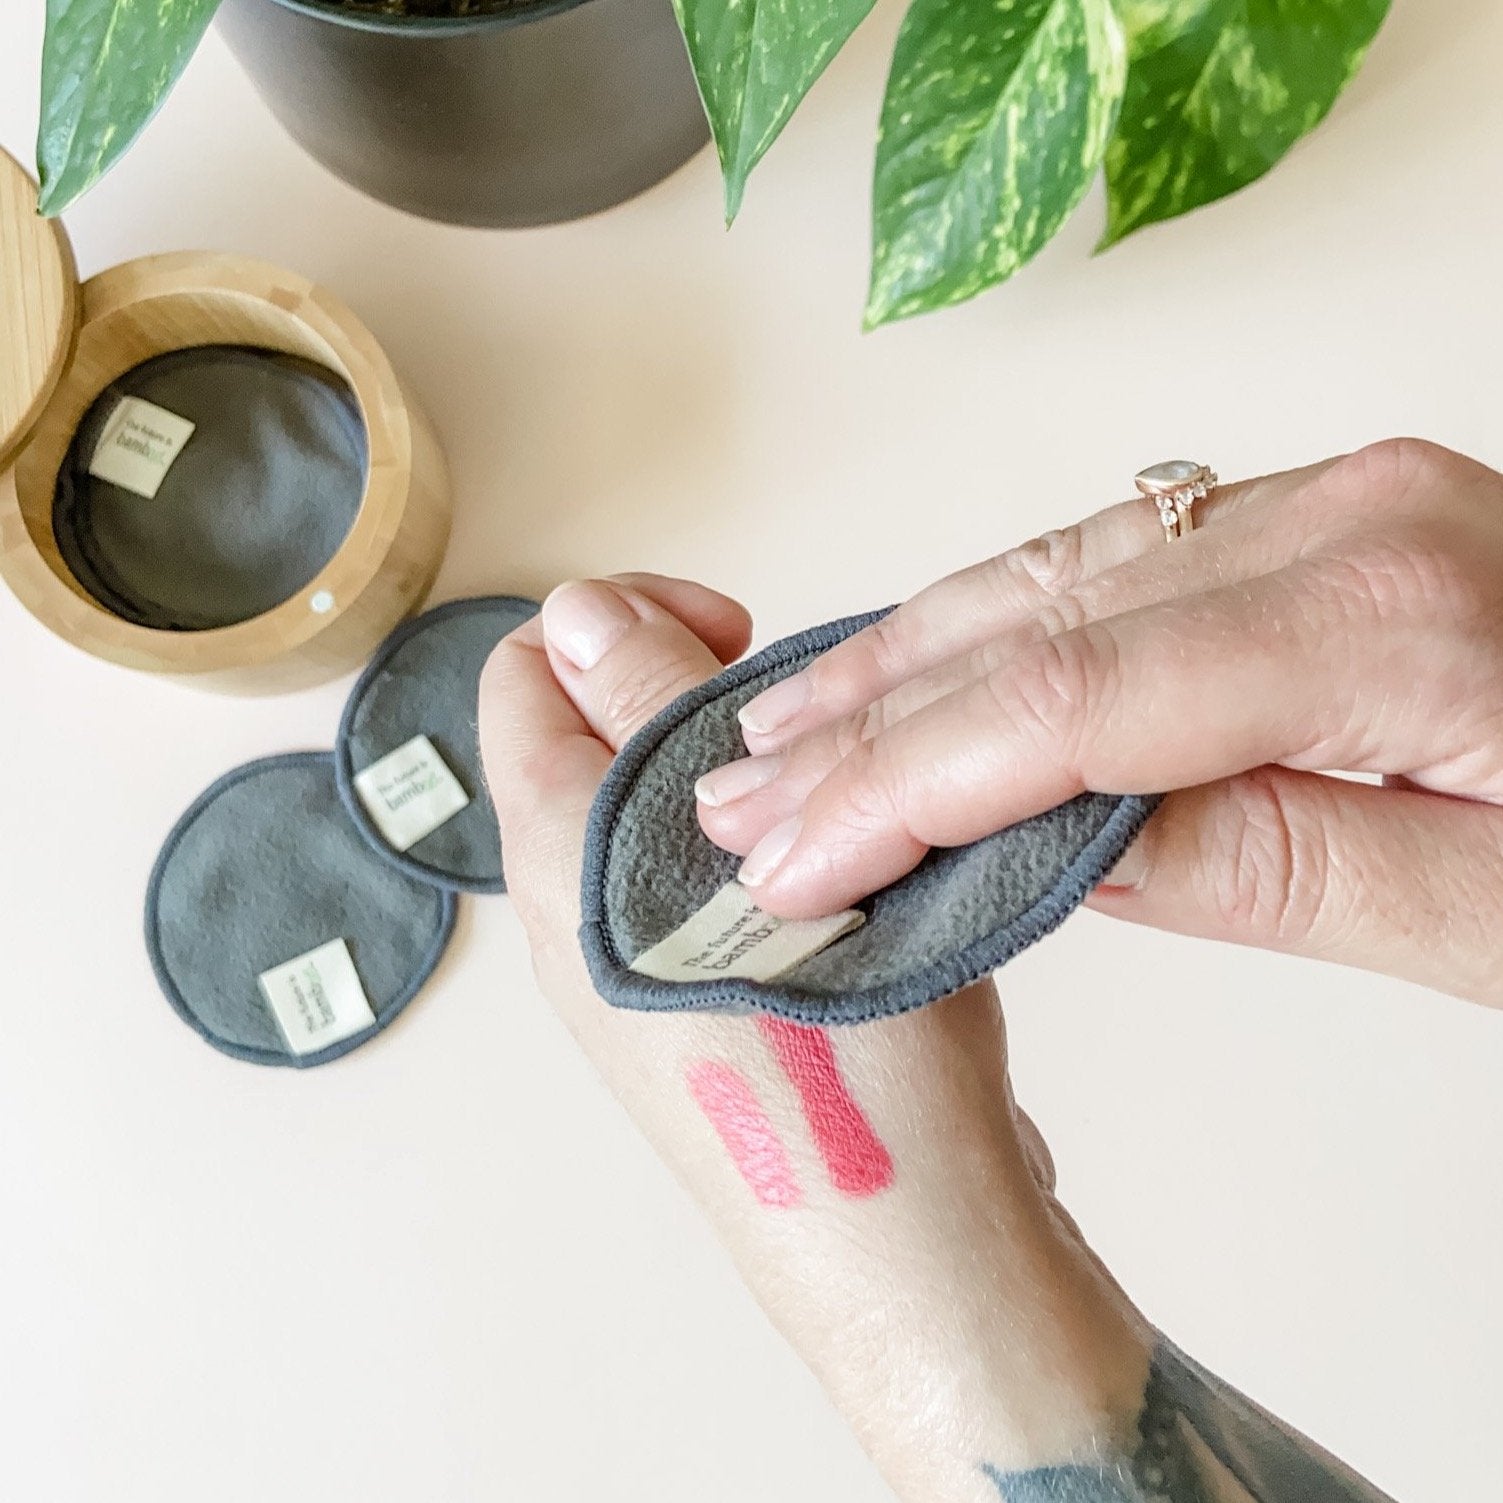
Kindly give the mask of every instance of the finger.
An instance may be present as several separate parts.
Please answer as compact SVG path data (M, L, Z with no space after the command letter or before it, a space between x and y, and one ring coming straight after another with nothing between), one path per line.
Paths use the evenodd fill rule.
M544 602L541 617L550 664L583 720L608 748L617 750L666 705L720 670L721 660L694 629L642 590L598 579L561 585ZM718 596L714 614L724 617L732 603Z
M1495 940L1503 925L1503 808L1408 789L1381 787L1267 766L1236 778L1170 795L1116 870L1088 901L1105 914L1167 930L1342 963L1388 974L1496 1005L1503 1000L1503 952Z
M1084 581L1071 596L1058 598L1051 607L961 653L901 681L861 708L818 725L775 751L732 762L703 776L696 786L700 822L707 835L724 848L744 855L777 824L791 816L850 751L918 711L1012 664L1021 649L1062 632L1236 579L1276 564L1280 559L1228 526L1216 532L1193 534L1189 546L1161 547ZM1287 549L1290 529L1272 528L1257 537L1284 536Z
M1345 565L1309 559L1250 585L1231 586L1122 615L1027 646L1009 664L862 743L815 789L799 813L763 838L745 860L741 878L769 911L788 918L836 911L907 873L931 847L965 844L1089 790L1142 793L1194 786L1267 763L1377 770L1420 765L1434 756L1441 711L1454 692L1482 701L1488 662L1425 615L1395 613ZM1426 679L1416 685L1414 663L1426 663Z
M729 664L743 655L750 643L753 627L751 615L739 602L700 583L657 574L628 572L610 576L611 581L644 594L687 625L715 654L721 664Z
M740 716L747 748L755 754L782 750L794 737L871 703L900 682L1034 617L1072 620L1081 613L1076 597L1088 582L1134 558L1154 559L1169 572L1193 571L1201 587L1215 578L1247 578L1293 559L1307 525L1319 525L1329 514L1310 509L1307 517L1282 516L1279 525L1269 525L1269 511L1303 492L1330 462L1219 488L1195 508L1202 527L1167 550L1156 509L1143 498L1118 504L1064 530L1053 532L935 583L879 621L825 653L805 670L778 683L743 706Z
M572 887L590 804L612 759L614 745L602 740L595 725L577 708L550 659L542 615L524 624L500 643L483 671L479 694L479 731L485 775L502 829L508 884L513 891L548 890L548 883L562 880ZM682 629L718 669L721 653L730 659L744 651L751 629L750 617L735 601L699 585L656 575L622 575L623 589L642 601L645 609L691 623ZM711 645L698 641L701 632Z
M610 756L599 748L579 745L577 741L596 739L588 722L580 715L548 664L542 621L536 617L506 638L485 670L481 683L480 710L483 750L494 755L498 765L541 754L546 761L555 750L562 761L545 769L549 784L567 786L572 777L591 792ZM634 573L614 576L625 587L639 593L685 623L723 663L743 654L751 638L751 616L735 601L698 583L652 574ZM531 786L512 777L496 779L504 797L512 790Z

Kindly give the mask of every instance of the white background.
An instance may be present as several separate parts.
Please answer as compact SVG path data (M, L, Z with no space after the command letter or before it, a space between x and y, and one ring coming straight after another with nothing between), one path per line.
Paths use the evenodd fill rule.
M303 1076L239 1065L205 1048L158 996L139 937L142 888L161 837L204 784L251 756L330 743L346 685L258 703L218 699L95 663L54 640L0 595L0 1007L0 1496L32 1503L560 1500L875 1503L888 1495L814 1385L756 1312L695 1213L593 1078L535 991L518 927L504 898L467 903L450 957L397 1027L348 1061ZM540 593L562 577L638 566L704 577L753 606L760 640L901 596L939 573L1119 497L1140 464L1186 452L1235 477L1412 430L1503 465L1503 12L1493 0L1400 0L1367 68L1326 126L1262 185L1092 261L1096 196L1033 269L974 305L867 337L859 335L873 123L899 9L889 3L842 57L754 180L742 222L725 234L710 153L640 200L588 223L514 235L441 229L370 203L325 175L284 138L215 37L121 170L68 216L84 273L151 251L209 246L263 255L323 280L362 313L435 417L454 469L460 515L437 599L496 589ZM1131 930L1086 913L1005 975L1020 1096L1053 1141L1065 1200L1142 1306L1179 1342L1412 1503L1495 1497L1503 1340L1503 1017L1378 979ZM42 4L10 1L0 51L0 143L29 160Z

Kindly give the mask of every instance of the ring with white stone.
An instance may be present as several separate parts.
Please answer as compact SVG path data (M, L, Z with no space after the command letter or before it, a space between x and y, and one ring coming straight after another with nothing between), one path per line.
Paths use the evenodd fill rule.
M1158 463L1139 472L1134 479L1138 490L1156 505L1167 542L1186 536L1194 530L1195 522L1193 511L1194 502L1203 499L1213 491L1218 483L1218 476L1205 464L1184 460L1175 460Z

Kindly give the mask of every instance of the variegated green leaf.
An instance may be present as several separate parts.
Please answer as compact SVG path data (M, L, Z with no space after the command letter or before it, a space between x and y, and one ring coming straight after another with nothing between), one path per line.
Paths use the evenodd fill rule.
M1171 218L1231 193L1264 174L1324 117L1359 66L1389 7L1390 0L1116 0L1130 46L1128 82L1120 120L1106 159L1110 211L1102 248L1146 225Z
M872 7L874 0L674 0L720 159L725 185L727 223L738 213L748 177L824 69Z
M211 21L220 0L48 0L42 72L42 102L37 151L43 213L56 214L88 188L129 148L176 82Z
M899 34L882 112L874 186L874 245L866 327L963 301L1012 275L1041 249L1075 208L1099 165L1115 119L1124 79L1124 48L1110 0L914 0Z

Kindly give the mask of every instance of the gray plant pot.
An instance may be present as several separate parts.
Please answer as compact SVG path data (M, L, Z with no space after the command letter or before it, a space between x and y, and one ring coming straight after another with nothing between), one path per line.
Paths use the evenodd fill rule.
M425 217L473 226L514 227L570 220L620 203L664 178L707 142L708 128L670 0L524 0L502 15L466 20L367 18L316 0L224 0L216 24L278 120L309 154L351 185L387 203Z

